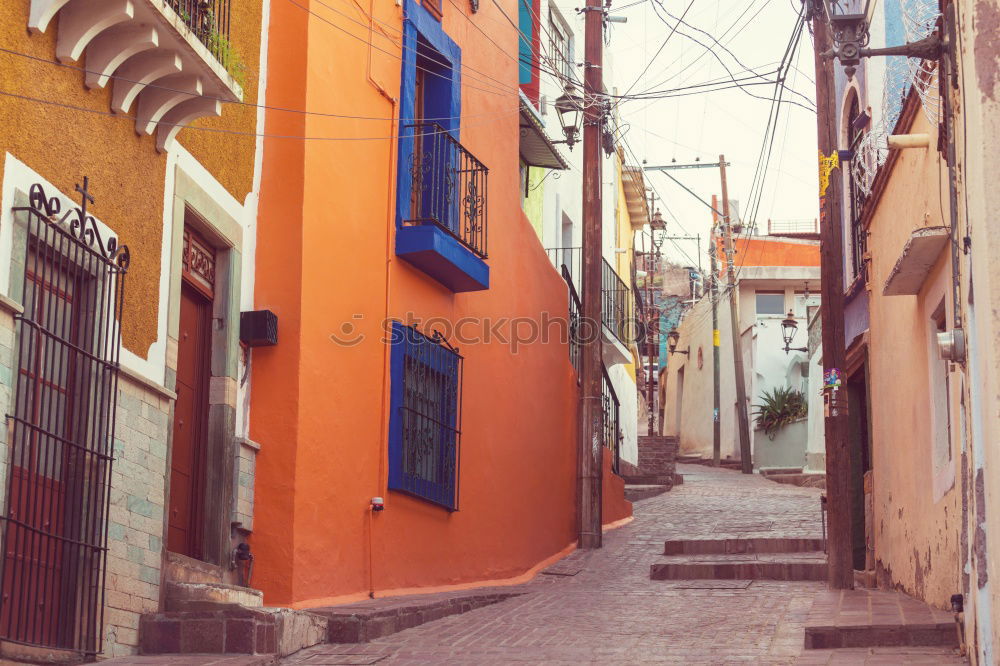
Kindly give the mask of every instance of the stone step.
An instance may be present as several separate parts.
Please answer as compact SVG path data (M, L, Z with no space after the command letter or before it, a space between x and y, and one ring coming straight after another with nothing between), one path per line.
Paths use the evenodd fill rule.
M164 569L164 579L168 581L194 583L215 583L224 580L224 572L222 567L204 562L176 553L167 551Z
M287 656L301 649L326 642L328 623L326 618L309 612L282 608L244 608L235 605L211 610L167 612L143 615L140 620L139 636L141 654L231 654Z
M818 666L851 664L855 666L880 666L904 664L908 666L933 666L968 665L968 660L961 656L956 648L926 647L884 647L825 650L810 650L805 652L796 659L795 666Z
M870 648L877 647L958 647L958 637L953 615L949 612L933 608L902 593L883 590L856 589L822 592L815 600L806 620L804 647L810 649Z
M797 553L718 555L681 555L667 558L650 566L650 580L749 580L818 581L827 580L827 556L821 552Z
M230 606L235 605L251 608L259 608L263 606L263 595L260 590L217 582L184 582L170 581L165 584L164 599L165 611L191 611L214 610L221 606Z
M327 643L350 643L367 642L435 620L491 605L522 594L518 592L491 590L473 592L459 592L378 599L353 604L309 609L310 612L324 617L328 621Z
M665 485L645 484L625 484L625 499L629 501L634 502L650 498L664 493L670 490L670 487Z
M774 482L803 487L821 488L825 490L826 484L826 478L825 473L789 473L787 474L771 474L764 476L769 480Z
M819 538L729 538L723 539L669 540L664 542L664 555L727 554L754 553L790 553L813 552L824 550L824 541Z

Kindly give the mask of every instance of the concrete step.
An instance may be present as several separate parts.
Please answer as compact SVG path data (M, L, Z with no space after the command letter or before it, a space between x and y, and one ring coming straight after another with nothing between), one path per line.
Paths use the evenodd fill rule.
M824 550L824 540L817 538L730 538L724 539L668 540L664 542L664 555L728 554L753 553L790 553L813 552Z
M328 628L326 618L311 612L281 608L245 608L237 606L220 607L214 610L168 612L143 615L139 622L140 653L147 655L176 654L230 654L287 656L301 649L325 642Z
M850 664L856 666L880 666L904 664L908 666L931 666L968 665L968 660L959 655L957 648L929 647L876 647L828 650L810 650L805 652L796 659L795 666L828 666Z
M215 582L184 582L171 581L164 584L165 611L189 611L214 610L222 606L240 606L250 608L259 608L263 606L263 595L261 591L245 587Z
M470 592L443 593L379 599L352 604L310 609L310 612L324 617L328 623L327 643L350 643L367 642L435 620L494 604L519 595L520 593L493 589Z
M664 493L670 490L670 486L651 484L625 484L625 499L629 501L634 502L650 498Z
M782 473L778 474L769 474L764 477L774 482L805 487L821 488L825 489L826 485L826 480L825 473Z
M879 647L958 647L958 639L953 614L934 608L899 592L880 590L857 589L822 592L815 600L806 620L804 645L806 649L870 648Z
M821 581L827 578L827 556L821 552L808 553L685 555L668 557L650 566L650 580L746 580Z
M194 583L215 583L224 580L224 572L222 567L204 562L176 553L167 551L166 555L164 579L168 581Z

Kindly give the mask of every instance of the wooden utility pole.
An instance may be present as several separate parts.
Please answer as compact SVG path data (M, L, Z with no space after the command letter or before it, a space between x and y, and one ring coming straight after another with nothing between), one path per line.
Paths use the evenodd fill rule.
M842 197L840 177L831 177L832 162L829 158L837 155L838 137L836 121L833 59L823 56L831 47L831 39L821 0L805 0L810 3L814 35L817 123L820 158L820 243L821 265L821 310L824 380L826 466L828 582L832 589L853 589L852 524L846 386L839 386L845 365L843 246L841 208Z
M601 0L586 0L585 17L583 168L582 301L581 324L583 335L581 354L581 421L578 455L579 497L579 548L598 548L602 546L602 476L603 416L601 392L602 386L602 251L602 192L601 129L603 114L602 94L603 6Z
M720 402L721 385L720 376L720 335L718 321L718 273L717 250L713 228L713 233L710 238L710 245L709 249L711 276L710 293L712 313L713 347L713 465L719 467L721 459L721 435Z
M732 236L732 226L726 174L726 164L724 155L720 155L719 162L722 189L723 225L727 269L730 309L732 346L733 350L736 388L737 416L741 458L741 469L744 474L752 474L753 466L749 435L749 418L747 408L746 390L738 313L738 295L734 263L734 252Z

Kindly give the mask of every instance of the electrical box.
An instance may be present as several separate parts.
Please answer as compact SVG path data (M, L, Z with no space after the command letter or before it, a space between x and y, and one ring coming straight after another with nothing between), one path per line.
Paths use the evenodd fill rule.
M242 312L240 318L240 340L249 347L272 346L277 344L278 336L278 323L277 316L269 310L260 310Z

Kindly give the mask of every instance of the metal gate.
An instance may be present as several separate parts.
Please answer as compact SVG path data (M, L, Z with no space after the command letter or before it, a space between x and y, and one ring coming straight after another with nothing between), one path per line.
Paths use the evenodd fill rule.
M3 555L0 567L0 635L8 641L95 654L101 649L109 494L114 433L124 276L129 262L128 249L111 236L104 240L97 222L86 211L92 201L86 179L76 187L83 203L61 215L60 199L48 197L39 183L30 187L29 206L15 208L15 254L11 261L18 270L23 260L22 313L15 316L17 355L15 386L8 421L9 464L3 520Z

